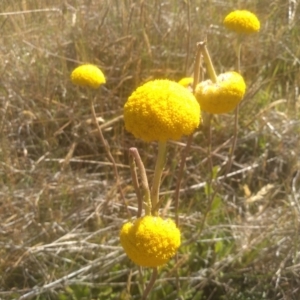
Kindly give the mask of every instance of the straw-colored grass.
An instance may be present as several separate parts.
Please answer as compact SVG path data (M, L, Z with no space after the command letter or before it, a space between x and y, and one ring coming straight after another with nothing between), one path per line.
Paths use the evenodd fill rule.
M180 227L183 241L178 257L159 270L159 277L148 299L300 299L299 223L300 219L299 122L299 21L295 14L297 1L189 1L51 0L6 0L0 2L0 65L1 71L0 94L0 217L0 299L140 299L143 286L150 277L146 268L141 276L138 268L128 259L120 245L118 234L122 224L138 210L130 173L128 149L133 146L139 149L151 182L157 148L156 143L146 144L133 138L124 128L121 110L127 98L138 85L150 79L159 78L179 79L191 73L197 42L206 38L217 73L235 69L236 61L234 47L235 35L224 28L222 22L227 13L236 8L249 9L257 14L262 24L261 32L244 39L241 59L242 71L247 83L247 94L240 107L238 142L231 170L224 176L234 128L234 114L216 116L212 121L212 159L214 174L212 188L218 191L209 208L210 191L205 182L211 177L207 155L208 131L205 123L197 131L188 157L180 194ZM95 106L97 116L103 118L101 126L117 165L128 210L122 201L112 167L99 140L91 118L88 96L85 91L72 85L69 78L71 71L84 61L100 66L107 78L107 84L98 91ZM160 196L165 197L163 214L174 218L174 194L181 154L186 142L186 138L168 144L168 154Z

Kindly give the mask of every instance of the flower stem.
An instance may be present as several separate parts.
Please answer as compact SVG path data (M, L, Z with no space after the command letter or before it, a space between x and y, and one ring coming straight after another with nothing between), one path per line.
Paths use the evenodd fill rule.
M116 163L112 154L111 155L110 147L107 141L104 137L101 129L98 122L95 110L93 101L93 97L91 97L90 100L90 104L92 115L93 120L97 129L98 134L99 138L105 149L108 158L111 163L112 163L117 186L119 190L122 200L129 216L131 215L126 204L125 198L121 185L120 181L120 177L117 168Z
M137 195L138 199L138 210L137 217L140 217L142 212L142 203L144 203L145 207L145 213L146 215L150 215L152 206L151 202L150 191L147 178L146 172L138 151L137 148L130 148L129 151L132 156L133 156L134 160L135 164L136 163L140 173L142 185L143 193L143 202L141 198L141 197L138 196L139 194L137 179L136 172L132 170L133 180Z
M191 134L188 138L185 149L184 149L182 153L181 160L179 168L178 177L176 185L175 194L175 222L178 228L179 224L179 196L182 178L186 160L187 155L190 149L193 138L193 134ZM197 49L194 66L194 70L193 89L193 94L200 79L202 79L201 64L201 57L202 51L201 42L196 44L197 48Z
M213 66L212 61L209 54L208 50L206 46L206 41L202 41L197 44L197 47L200 47L204 60L207 66L207 68L210 78L214 84L215 83L217 82L217 76Z
M225 173L225 177L226 177L230 170L232 166L233 161L233 157L237 142L238 130L239 126L238 125L239 105L239 103L235 109L234 129L234 132L231 149L230 150L228 161L226 167ZM242 42L240 36L238 39L238 44L236 48L237 62L237 70L240 74L241 72L241 50Z
M212 152L212 123L213 115L211 114L209 114L208 119L209 117L208 124L209 128L208 133L208 140L207 155L210 172L210 178L208 183L209 189L209 195L211 195L211 188L214 175L213 169Z
M242 41L242 37L238 37L236 50L237 62L237 72L240 73L241 73L241 53Z
M157 215L158 211L157 202L158 204L159 198L159 191L161 180L162 173L164 168L166 152L166 142L158 142L158 154L154 173L153 184L151 190L152 211L152 215Z
M178 228L179 226L179 201L180 189L184 171L184 168L186 164L186 160L189 150L190 150L193 139L193 134L191 134L188 138L185 148L182 150L180 166L179 165L178 178L176 183L175 196L175 205L174 203L175 209L175 223ZM179 286L178 273L177 271L176 273L176 279L177 285L176 283L177 288ZM176 264L178 261L178 257L176 254Z
M230 170L232 166L233 160L234 150L235 152L237 142L238 130L239 126L238 125L239 105L240 104L238 104L235 109L234 129L233 139L232 140L232 144L231 146L228 160L225 172L225 177L226 177Z
M141 217L142 211L143 201L141 193L139 187L139 182L136 167L136 163L134 157L134 156L132 153L132 149L137 149L135 148L131 148L130 147L129 152L131 155L129 156L130 164L130 169L131 173L132 181L135 191L137 197L138 207L137 214L137 218Z
M200 74L201 66L201 59L202 49L201 42L199 43L197 43L197 51L194 66L194 71L193 88L193 94L195 91L196 87L198 83L201 78Z
M152 275L150 280L145 290L144 291L142 298L142 300L146 300L148 295L153 287L155 282L157 278L158 272L157 268L153 268Z

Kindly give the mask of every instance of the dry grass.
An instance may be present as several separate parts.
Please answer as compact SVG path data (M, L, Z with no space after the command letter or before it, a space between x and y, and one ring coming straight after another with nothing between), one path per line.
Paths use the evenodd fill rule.
M118 230L128 216L115 184L112 166L106 159L105 152L98 140L94 126L89 121L91 117L86 93L70 84L69 75L73 68L83 62L93 62L103 69L108 81L97 96L96 113L104 119L103 129L117 163L129 211L134 215L137 207L130 176L127 148L138 146L151 180L156 152L156 144L146 145L125 132L121 116L124 102L137 85L152 78L170 78L176 80L190 73L197 42L207 36L209 49L218 72L234 68L235 58L233 48L234 36L222 27L224 15L236 7L236 1L189 1L134 1L71 0L62 4L60 0L35 0L7 1L0 2L0 62L1 70L0 97L1 101L0 190L0 299L139 299L142 284L138 270L126 257L119 243ZM205 125L197 132L189 155L180 198L180 217L183 240L177 265L174 260L162 269L150 299L300 299L300 265L298 244L300 212L299 133L299 20L288 13L293 1L264 1L240 1L240 7L255 11L262 22L261 32L245 40L242 53L242 71L247 81L248 91L240 110L240 131L232 169L226 178L223 174L230 147L234 124L234 114L218 116L213 120L212 159L216 173L214 186L219 190L204 221L209 195L205 183L210 175L207 160L207 130ZM185 144L184 140L170 143L168 158L161 192L170 206L164 213L174 216L173 198L181 152ZM143 280L150 279L145 269Z

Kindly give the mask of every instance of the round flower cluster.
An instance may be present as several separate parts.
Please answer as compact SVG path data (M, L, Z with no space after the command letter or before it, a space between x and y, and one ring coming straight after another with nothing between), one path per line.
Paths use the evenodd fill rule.
M136 137L148 142L153 141L159 141L163 142L170 139L177 140L183 135L189 135L199 126L200 120L200 108L194 95L187 89L175 82L165 79L150 81L137 88L128 99L124 107L124 120L126 129Z
M99 88L100 85L105 83L106 81L104 74L102 72L97 66L89 64L85 64L80 66L73 70L71 74L71 80L75 85L91 87L91 88L95 89Z
M233 72L225 72L227 73L220 74L217 78L217 82L215 83L210 80L203 81L198 84L195 91L195 95L200 105L202 110L214 114L219 114L226 113L234 109L242 99L245 93L246 85L243 78L239 73Z
M192 86L193 82L193 77L186 77L182 78L182 79L178 81L178 83L186 88L188 88Z
M139 218L133 222L129 222L124 224L120 232L120 238L121 244L129 258L135 263L140 266L147 267L156 267L165 264L170 258L174 256L181 243L180 231L176 226L174 222L170 219L165 220L159 217L149 216L146 216Z
M249 34L257 32L260 30L260 23L256 15L246 10L237 10L228 14L225 18L223 24L224 22L225 27L238 33L242 33Z

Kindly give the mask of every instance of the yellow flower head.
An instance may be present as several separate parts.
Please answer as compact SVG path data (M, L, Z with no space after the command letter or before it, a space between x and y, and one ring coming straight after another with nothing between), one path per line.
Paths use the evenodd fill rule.
M181 85L175 82L166 79L150 81L137 88L128 99L124 107L124 118L126 130L130 132L136 137L148 142L153 141L166 141L170 139L177 140L183 135L189 135L198 127L200 120L200 108L193 94Z
M80 66L73 70L72 74L71 75L71 81L76 85L83 86L87 86L92 88L95 89L99 88L100 85L105 83L106 81L104 74L102 72L97 66L89 64L85 64Z
M174 222L170 219L165 220L159 217L149 216L144 216L134 221L134 223L129 222L124 224L120 232L120 238L121 244L129 258L135 263L140 266L149 267L156 267L165 264L170 258L174 256L181 243L180 231L176 226Z
M186 77L182 78L182 79L178 81L178 83L186 88L190 87L193 83L193 77Z
M225 27L238 33L242 33L249 34L257 32L260 30L260 22L255 14L252 13L246 10L237 10L228 14L225 18L223 24L224 22Z
M203 81L198 84L195 91L195 95L199 103L202 110L214 114L219 114L226 113L234 109L242 99L245 93L246 85L243 78L239 73L233 72L227 72L222 74L217 77L217 81L218 82L214 83L210 80Z

